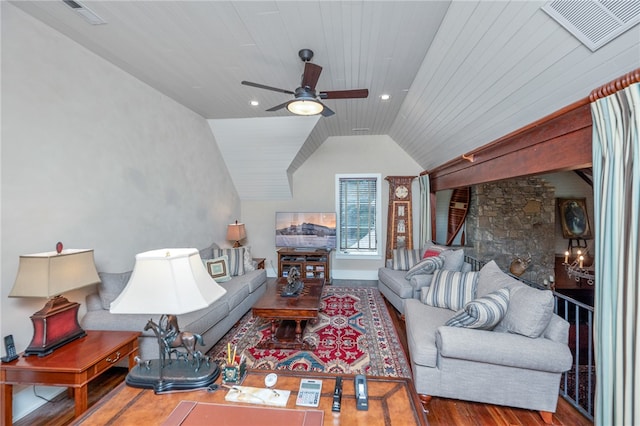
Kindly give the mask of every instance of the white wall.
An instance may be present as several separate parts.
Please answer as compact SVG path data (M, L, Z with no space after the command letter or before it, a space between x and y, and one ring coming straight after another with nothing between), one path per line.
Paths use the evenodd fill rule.
M57 241L62 241L67 248L94 248L98 271L118 272L133 268L135 253L151 249L173 246L203 248L213 242L225 244L226 225L239 216L241 204L208 125L204 119L29 16L7 2L2 2L2 142L1 172L2 204L0 328L2 336L13 334L18 352L24 350L33 334L29 316L44 306L45 300L7 298L16 276L19 255L54 250ZM65 295L71 300L80 302L84 314L84 296L92 289L81 289Z
M277 276L277 259L275 243L275 211L335 211L335 173L381 173L383 178L390 175L417 176L423 169L388 136L329 137L317 150L293 175L293 198L289 200L263 201L242 201L242 219L246 224L248 239L245 245L252 245L252 256L257 257L265 257L268 276ZM370 260L336 260L333 253L332 258L332 279L354 279L373 280L377 279L377 269L384 264L384 259ZM386 242L386 223L389 187L387 181L383 180L382 187L382 208L383 224L380 238L380 242L383 252ZM413 184L414 217L418 218L417 202L419 198L417 178ZM413 229L417 235L417 224Z

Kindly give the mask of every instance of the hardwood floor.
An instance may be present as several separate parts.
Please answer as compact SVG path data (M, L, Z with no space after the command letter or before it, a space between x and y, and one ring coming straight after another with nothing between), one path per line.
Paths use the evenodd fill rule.
M451 425L472 426L536 426L545 424L537 412L521 409L434 397L429 404L427 418L431 426L447 426ZM69 397L67 393L62 393L48 403L16 422L15 426L62 426L71 424L73 419L73 399ZM112 368L89 384L89 406L91 406L124 380L127 371L123 368ZM559 397L557 410L553 417L555 426L588 426L593 424L563 399ZM404 322L397 311L387 303L390 312L405 352L407 352L406 332Z

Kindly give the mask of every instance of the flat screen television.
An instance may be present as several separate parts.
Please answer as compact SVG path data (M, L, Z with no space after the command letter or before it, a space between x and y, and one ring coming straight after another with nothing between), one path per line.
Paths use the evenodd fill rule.
M279 248L288 248L307 249L318 248L335 249L336 245L336 221L337 217L335 212L276 212L276 236L275 245Z

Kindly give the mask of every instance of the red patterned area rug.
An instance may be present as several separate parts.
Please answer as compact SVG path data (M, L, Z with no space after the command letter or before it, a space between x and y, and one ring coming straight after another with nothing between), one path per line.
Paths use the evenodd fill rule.
M237 349L237 354L245 354L248 368L281 370L315 371L348 374L363 374L381 376L411 377L410 368L384 301L376 288L363 288L326 286L323 292L319 317L317 323L307 325L302 339L317 346L314 351L282 349L257 349L256 345L263 340L269 339L271 335L270 323L260 318L254 318L250 311L207 353L222 364L226 358L228 344Z

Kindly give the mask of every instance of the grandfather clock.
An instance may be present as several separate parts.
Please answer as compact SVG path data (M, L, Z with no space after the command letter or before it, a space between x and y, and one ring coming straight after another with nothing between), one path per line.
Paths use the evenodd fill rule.
M386 259L392 259L393 249L402 248L413 249L412 233L412 213L411 184L415 176L388 176L385 178L389 183L389 205L387 226Z

